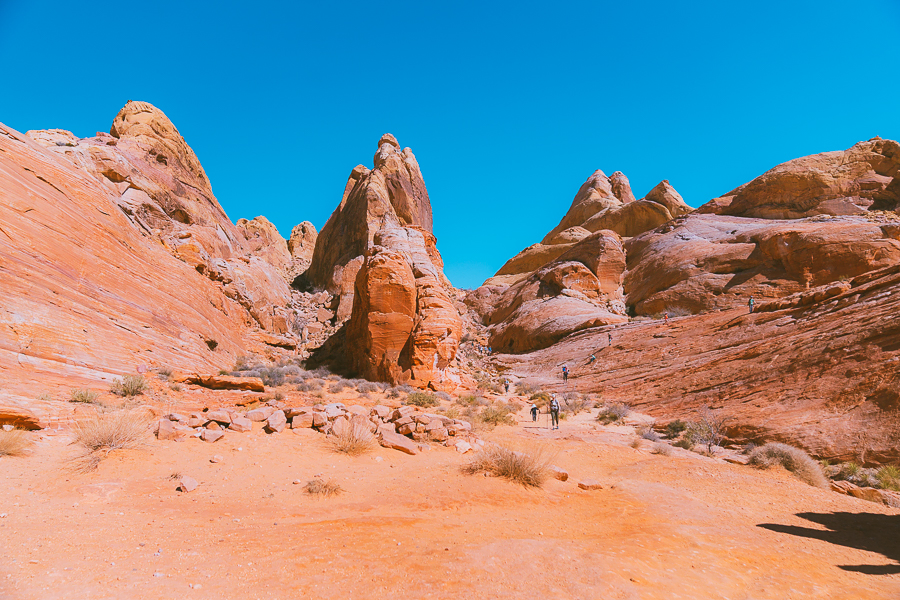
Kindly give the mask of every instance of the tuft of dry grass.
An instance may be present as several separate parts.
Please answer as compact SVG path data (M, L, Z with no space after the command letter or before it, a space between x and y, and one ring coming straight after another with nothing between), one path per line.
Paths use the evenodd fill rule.
M658 454L664 456L671 456L673 452L672 447L667 444L661 442L655 444L652 450L652 454Z
M85 449L86 453L77 459L83 463L79 466L83 470L91 470L96 467L99 462L111 452L116 450L137 448L142 446L149 434L147 412L138 410L120 410L109 412L101 412L89 419L76 423L74 430L75 438L73 443L80 445Z
M617 422L623 419L630 413L630 409L627 404L621 403L614 404L603 406L598 413L597 420L603 424L608 424Z
M318 478L307 481L303 489L305 493L309 495L328 497L339 495L344 491L337 483L331 480L325 480Z
M0 456L21 456L26 455L33 442L33 441L27 432L17 429L7 431L0 429Z
M485 407L478 415L478 421L488 426L493 427L500 425L516 425L516 420L510 413L510 408L506 406L496 405L491 405Z
M532 452L520 452L496 445L490 445L479 450L471 462L463 467L463 471L468 474L475 474L481 472L486 472L498 477L504 478L527 487L541 487L549 476L549 469L553 457L548 457L542 449L538 449Z
M119 396L126 397L132 397L143 394L148 388L145 378L141 375L126 375L120 380L114 382L110 389L111 392Z
M353 456L361 455L371 451L374 447L375 437L367 428L360 424L356 423L352 423L338 434L329 436L328 441L333 451Z
M85 403L92 404L96 403L99 396L99 393L89 389L83 388L71 390L70 397L70 402Z
M785 444L772 442L754 449L749 456L749 464L759 468L768 468L779 464L794 474L797 478L814 487L825 488L829 485L822 471L822 467L803 450Z

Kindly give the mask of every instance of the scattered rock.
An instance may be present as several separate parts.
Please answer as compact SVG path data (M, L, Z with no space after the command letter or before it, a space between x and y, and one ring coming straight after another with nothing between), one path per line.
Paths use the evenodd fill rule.
M380 444L384 447L394 449L412 455L419 454L419 449L417 444L408 438L393 432L385 431L381 433L380 440Z
M225 435L224 431L220 430L203 429L200 436L203 441L210 442L214 442L220 439Z
M284 412L280 410L275 410L269 417L266 422L265 431L268 433L280 433L285 429L287 422Z
M232 420L228 428L233 431L240 432L248 432L252 430L252 421L246 417L238 416L233 416Z
M585 479L578 482L578 488L585 490L598 490L603 489L603 485L598 481L594 479Z
M551 476L558 480L563 481L567 481L569 477L568 471L557 466L550 466L549 469Z
M211 463L219 463L223 461L224 460L222 456L220 455L214 455L210 460Z
M178 490L184 492L190 492L194 490L198 487L199 483L194 479L188 476L182 476L179 480Z

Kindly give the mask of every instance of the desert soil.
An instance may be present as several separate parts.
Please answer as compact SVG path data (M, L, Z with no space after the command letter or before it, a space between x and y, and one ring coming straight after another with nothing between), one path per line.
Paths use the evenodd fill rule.
M637 450L629 446L635 435L629 427L599 427L585 412L553 432L521 412L518 425L481 432L484 440L548 454L571 475L568 481L549 480L542 489L527 489L499 478L463 474L460 468L472 458L440 446L413 457L383 447L356 458L333 453L314 430L267 435L258 428L247 434L229 433L219 443L147 441L145 448L111 453L94 472L82 473L72 468L78 452L67 430L38 432L31 456L0 459L0 597L4 600L58 599L281 598L458 598L784 599L788 598L893 599L900 597L900 511L805 485L784 471L759 471L675 448L672 456L652 455L649 441ZM345 492L335 498L306 496L302 484L317 476L337 482ZM176 475L189 475L201 483L193 493L176 492ZM604 489L584 492L576 484L587 477L600 481Z

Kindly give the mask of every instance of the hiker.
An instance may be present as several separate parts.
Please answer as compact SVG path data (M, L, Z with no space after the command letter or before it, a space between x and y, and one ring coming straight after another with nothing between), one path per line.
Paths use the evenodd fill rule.
M569 371L568 370L567 365L564 364L562 368L562 373L564 381L565 382L567 382L568 378Z
M664 315L664 322L667 326L668 324L668 312L665 312Z
M592 364L596 359L595 355L592 353L589 358L588 363L588 364Z
M530 410L532 417L533 422L536 422L538 413L538 409L537 405L533 402L530 408Z
M749 313L753 314L755 303L753 296L751 295L749 299L748 305L749 307Z
M608 346L611 346L612 344L612 335L611 331L609 332L608 333Z
M508 394L509 392L510 383L508 379L504 379L504 381L505 393Z
M558 401L555 395L551 399L549 406L552 421L553 429L559 429L559 414L560 406Z
M490 346L488 346L487 351L488 355L491 355L492 353L492 347Z

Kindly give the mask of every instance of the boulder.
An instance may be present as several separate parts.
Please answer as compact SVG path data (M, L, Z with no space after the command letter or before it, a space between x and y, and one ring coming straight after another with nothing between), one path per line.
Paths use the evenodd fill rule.
M220 429L216 430L208 429L202 429L200 436L203 441L210 442L215 442L224 437L225 433Z
M214 409L216 410L211 410L206 413L206 418L210 421L214 421L226 425L232 422L232 415L227 411L223 409Z
M390 448L412 455L418 454L419 450L418 445L413 441L408 438L393 432L381 430L379 441L383 447Z
M265 421L275 412L275 408L268 406L262 406L251 410L246 413L246 418L252 421L260 422Z
M292 417L291 422L291 428L294 429L310 428L313 427L314 421L314 417L312 413L303 413L301 414L296 414Z
M231 430L238 432L250 432L252 429L252 421L246 417L240 416L234 416L228 428Z
M257 377L236 377L224 375L209 375L191 374L189 375L173 375L172 380L179 383L185 383L218 390L240 390L260 392L265 392L265 387L261 379Z
M275 410L268 418L266 422L265 429L266 433L280 433L285 429L287 422L284 412L280 410Z

